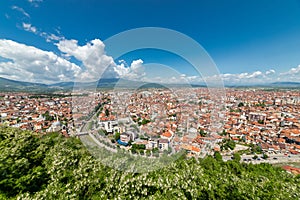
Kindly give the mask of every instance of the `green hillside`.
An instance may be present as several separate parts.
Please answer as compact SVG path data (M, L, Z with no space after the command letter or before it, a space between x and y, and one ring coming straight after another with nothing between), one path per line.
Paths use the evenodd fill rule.
M157 171L141 174L126 173L105 167L97 160L93 158L78 139L72 138L68 139L54 133L43 136L27 131L0 126L0 199L112 199L116 198L123 199L286 199L300 199L300 177L291 175L279 168L275 168L268 164L253 165L249 164L241 164L235 161L224 162L210 157L198 160L181 158L167 167Z

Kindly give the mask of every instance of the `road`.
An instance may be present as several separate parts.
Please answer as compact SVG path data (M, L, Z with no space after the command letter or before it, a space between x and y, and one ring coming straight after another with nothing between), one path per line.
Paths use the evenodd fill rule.
M117 149L112 148L100 142L93 134L89 133L89 135L98 146L98 147L107 149L108 150L115 153L117 152Z
M258 158L259 159L253 159L253 156L255 155L241 155L241 162L257 164L262 163L268 163L273 164L277 163L294 162L300 162L300 157L299 153L298 155L288 154L289 155L280 154L268 154L269 158L265 159L262 158L263 155L261 154L257 154ZM223 156L223 160L226 161L231 160L231 157L233 156Z

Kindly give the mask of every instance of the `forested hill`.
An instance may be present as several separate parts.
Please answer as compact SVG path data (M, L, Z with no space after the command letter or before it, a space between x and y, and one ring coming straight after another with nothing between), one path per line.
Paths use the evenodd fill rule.
M112 199L116 198L125 199L242 199L300 199L300 177L291 175L279 168L275 168L268 164L253 165L249 164L241 164L235 160L226 162L210 157L198 160L181 158L167 167L157 171L141 174L126 173L105 167L97 160L92 157L79 140L72 138L67 139L57 134L50 134L41 136L31 132L0 126L0 199L73 199Z

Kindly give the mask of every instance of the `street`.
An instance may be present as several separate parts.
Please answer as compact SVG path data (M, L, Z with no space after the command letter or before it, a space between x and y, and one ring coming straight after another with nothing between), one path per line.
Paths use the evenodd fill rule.
M272 164L276 163L295 162L300 162L300 157L299 153L298 155L289 154L287 155L281 154L268 154L268 158L267 159L263 159L262 156L264 155L260 154L257 154L258 159L253 159L254 155L241 155L241 162L257 164L262 163L268 163ZM223 156L223 160L226 161L231 160L231 157L233 156Z

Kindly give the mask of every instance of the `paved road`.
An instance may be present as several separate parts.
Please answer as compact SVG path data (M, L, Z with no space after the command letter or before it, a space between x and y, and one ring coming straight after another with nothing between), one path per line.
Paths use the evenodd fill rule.
M101 147L106 149L112 152L115 152L116 154L117 150L117 149L112 148L100 142L93 134L89 133L89 135L98 146L98 147L102 148Z
M257 164L260 163L270 163L272 164L277 163L294 162L300 162L300 155L296 155L290 154L286 155L282 154L268 154L269 158L265 159L262 158L262 154L256 156L258 156L258 159L253 159L253 156L255 155L241 155L241 162ZM226 161L231 160L231 156L223 156L223 160Z

